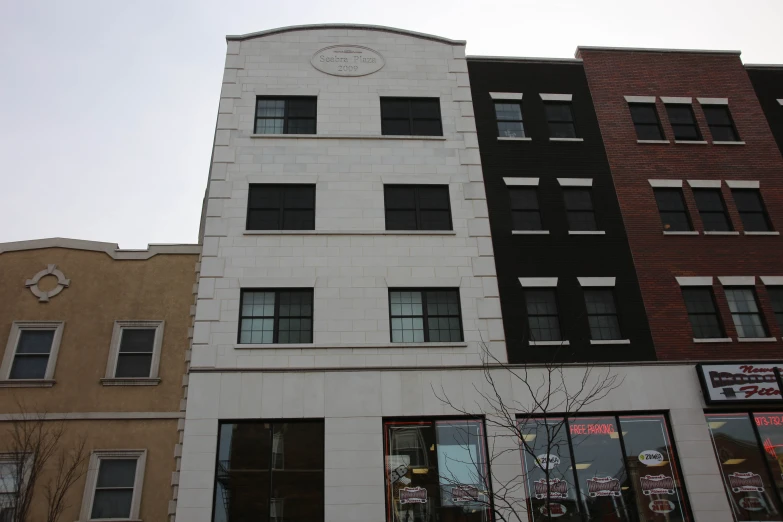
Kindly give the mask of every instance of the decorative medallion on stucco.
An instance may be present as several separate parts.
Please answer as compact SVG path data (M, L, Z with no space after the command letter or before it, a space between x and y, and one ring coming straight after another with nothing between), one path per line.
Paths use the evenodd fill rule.
M59 294L62 290L70 285L70 279L67 279L62 272L57 268L55 264L49 264L47 268L37 273L32 279L28 279L25 284L39 300L39 302L48 302L50 298ZM57 286L50 290L41 290L38 286L39 281L47 275L51 275L57 278Z

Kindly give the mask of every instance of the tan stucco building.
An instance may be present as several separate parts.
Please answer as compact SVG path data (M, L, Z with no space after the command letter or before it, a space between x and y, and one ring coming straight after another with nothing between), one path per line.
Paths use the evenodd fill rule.
M8 457L15 449L11 432L20 418L45 418L44 429L60 425L65 431L58 447L70 451L83 436L86 440L85 472L68 491L61 520L71 522L99 518L118 518L151 521L165 520L176 478L187 369L199 245L151 245L148 250L121 250L114 244L56 238L0 244L0 465L12 466ZM44 483L54 474L54 458L36 482L30 515L36 520L45 513ZM0 511L13 495L0 491Z

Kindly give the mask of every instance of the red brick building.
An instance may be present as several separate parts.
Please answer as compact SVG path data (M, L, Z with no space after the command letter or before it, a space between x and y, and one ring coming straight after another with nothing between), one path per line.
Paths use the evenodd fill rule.
M783 316L783 241L778 232L783 226L783 159L738 52L645 50L580 47L576 55L583 60L659 360L756 359L779 357L783 347L780 321Z

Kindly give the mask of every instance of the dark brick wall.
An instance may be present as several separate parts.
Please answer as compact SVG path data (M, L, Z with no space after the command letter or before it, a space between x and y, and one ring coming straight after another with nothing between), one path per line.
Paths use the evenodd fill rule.
M774 68L747 67L746 69L769 125L778 145L780 151L783 152L783 106L777 101L783 98L783 66L779 66Z
M747 359L780 358L783 342L739 344L723 290L716 279L714 288L722 320L733 343L713 344L695 344L676 276L783 275L783 239L779 236L745 236L730 190L723 184L723 193L733 225L741 234L737 236L706 236L686 180L757 180L775 230L783 229L783 161L751 83L738 55L724 54L580 50L583 60L634 260L657 353L660 359ZM675 144L663 104L658 99L657 108L669 144L638 144L625 95L650 96L685 96L694 98L693 109L707 145ZM686 202L698 236L664 236L649 179L682 179ZM744 145L714 145L700 105L695 97L728 98L731 112ZM757 289L770 335L781 336L763 286L757 278Z
M628 361L653 360L655 355L621 215L583 68L580 63L562 63L468 60L473 103L478 134L506 337L510 362L519 363L549 360L557 350L562 360ZM557 293L561 326L564 338L569 340L570 347L529 346L526 310L523 289L518 281L519 277L558 277ZM576 277L616 276L615 293L623 335L631 340L631 345L591 345L583 294ZM593 178L593 199L599 228L606 231L606 235L569 236L561 186L557 182L558 177ZM539 177L539 200L544 228L550 230L550 235L513 235L508 188L503 181L504 177ZM569 93L573 95L573 109L578 136L584 138L583 142L550 142L543 106L539 93ZM525 128L532 141L498 141L496 120L490 92L523 93L522 108Z

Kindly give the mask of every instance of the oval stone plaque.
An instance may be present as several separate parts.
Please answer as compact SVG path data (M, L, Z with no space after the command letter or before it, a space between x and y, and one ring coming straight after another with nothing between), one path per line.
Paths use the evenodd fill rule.
M316 52L311 59L311 64L317 69L327 74L338 76L346 76L350 77L367 75L377 72L385 65L385 60L378 52L366 47L350 45L337 45L324 48Z

